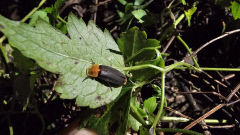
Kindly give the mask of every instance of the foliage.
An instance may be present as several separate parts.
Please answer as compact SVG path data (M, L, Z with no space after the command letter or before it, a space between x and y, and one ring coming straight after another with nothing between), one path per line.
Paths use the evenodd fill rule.
M164 107L168 104L165 95L168 73L176 69L186 72L186 69L198 72L203 70L224 71L240 71L239 69L233 68L206 68L199 66L198 61L194 58L196 52L192 52L191 47L183 40L179 31L182 31L181 26L188 30L197 26L195 17L202 13L197 10L200 10L201 2L197 1L192 3L184 0L172 1L165 2L164 8L154 13L148 7L153 6L154 1L134 0L135 1L122 0L118 0L115 4L119 19L116 21L121 28L121 33L116 43L108 30L101 31L93 21L89 21L87 25L82 18L78 19L72 12L66 17L60 18L60 9L66 0L57 0L53 5L34 11L29 19L29 24L8 19L0 14L0 30L7 38L9 42L5 45L1 45L1 51L4 61L0 63L2 65L6 64L6 69L0 69L0 75L5 79L10 78L13 86L14 93L13 100L21 105L21 111L29 111L37 114L41 121L43 126L41 133L44 132L45 124L36 104L35 96L36 90L36 80L46 71L59 75L57 80L53 87L64 103L68 99L75 99L77 106L88 108L82 111L79 126L82 128L88 128L93 130L99 134L113 134L120 135L125 134L130 129L143 135L151 134L152 135L162 132L170 133L181 132L185 134L200 134L200 133L186 129L159 128L159 124L165 117L166 112ZM118 70L127 76L127 84L117 88L107 86L93 79L88 78L86 74L86 69L94 63L110 66ZM183 45L181 49L185 49L189 58L194 64L183 59L172 62L168 57L173 52L165 53L168 44L172 43L171 39L175 38L179 41L178 46ZM236 20L240 18L240 5L236 0L228 3L222 1L216 0L215 4L220 5ZM142 91L142 86L147 86L153 89L154 94L144 95ZM147 30L151 27L157 28L160 32L156 36ZM9 108L10 104L9 100L5 99L2 101L3 107ZM13 63L14 72L8 72L10 63ZM44 95L43 100L49 95ZM181 55L177 54L178 59ZM55 96L52 100L59 97ZM3 37L0 42L3 43Z
M131 23L134 17L140 22L138 23L142 23L145 22L141 19L146 15L147 15L147 12L143 9L145 8L154 0L151 0L147 2L146 2L143 0L134 0L134 2L129 2L125 0L117 0L123 5L125 6L124 11L122 11L118 10L118 14L120 18L118 21L120 25L126 25L128 29L128 27L132 24Z
M232 4L231 8L232 10L233 18L236 20L240 18L240 3L236 1L234 1L230 4Z
M53 29L50 25L40 19L34 28L24 24L10 21L0 16L0 23L3 27L2 31L8 38L10 43L21 51L25 56L33 59L43 68L47 70L61 75L55 87L56 90L60 93L62 98L69 99L77 98L76 101L78 105L85 106L90 106L92 109L106 104L114 100L120 92L120 88L112 88L112 90L105 86L100 84L93 80L89 79L82 81L87 77L84 71L86 71L87 67L91 65L91 61L105 65L110 65L118 69L124 65L120 55L112 54L108 49L117 50L117 46L107 31L103 32L96 28L91 21L87 27L82 20L79 21L75 16L71 15L69 17L69 22L67 25L69 34L71 38L71 40L64 35ZM87 91L81 88L87 88ZM91 53L93 50L95 53Z
M192 8L187 10L188 11L184 11L185 14L188 21L188 26L192 25L191 24L191 16L195 13L197 9L196 4L196 2L194 3Z

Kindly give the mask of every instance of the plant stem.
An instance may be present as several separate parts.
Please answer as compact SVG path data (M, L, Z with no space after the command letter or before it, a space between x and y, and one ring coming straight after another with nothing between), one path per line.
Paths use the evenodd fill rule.
M161 100L159 109L157 114L155 118L151 128L150 127L150 132L155 134L155 132L156 126L160 119L162 115L163 111L164 104L165 98L165 78L166 72L162 72L161 79L161 90L162 88L161 93Z
M33 13L41 7L46 1L47 0L41 0L41 1L38 6L33 9L22 19L21 18L21 22L24 22L31 17Z
M165 68L165 72L168 72L181 66L187 66L183 68L187 69L185 68L193 69L200 72L201 69L195 67L187 63L183 62L179 62L172 64L168 66Z
M58 15L57 18L61 21L66 24L67 23L64 19L59 16L61 15Z
M145 65L140 65L128 67L123 68L123 70L128 71L132 70L136 70L148 68L151 68L159 70L160 72L164 72L166 71L162 68L151 64L143 64Z
M192 55L192 51L191 50L184 40L179 36L177 36L177 38L183 45L187 50L190 55ZM194 63L197 68L199 68L199 65L196 59L194 58L196 57L192 57Z
M240 68L220 68L206 67L200 67L197 69L205 71L240 71ZM180 70L184 69L188 69L186 68L192 69L196 69L193 67L176 67L173 69L182 69Z
M181 21L185 16L184 14L181 14L173 24L174 28L176 28L176 27Z

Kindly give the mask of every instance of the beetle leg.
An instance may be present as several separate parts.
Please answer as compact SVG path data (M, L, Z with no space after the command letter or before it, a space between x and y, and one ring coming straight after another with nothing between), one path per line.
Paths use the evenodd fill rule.
M109 87L111 91L112 91L112 87Z
M111 85L107 82L111 91L112 91L112 87L109 86Z

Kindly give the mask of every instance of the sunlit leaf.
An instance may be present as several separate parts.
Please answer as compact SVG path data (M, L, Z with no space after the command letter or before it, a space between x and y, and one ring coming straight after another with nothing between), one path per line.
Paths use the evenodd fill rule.
M117 88L109 88L94 80L88 79L83 81L86 77L86 68L91 65L92 61L96 63L111 66L120 70L124 66L122 56L111 52L110 50L114 50L118 51L118 47L108 31L106 30L103 32L95 26L94 22L90 22L87 26L82 19L80 20L70 13L68 20L67 27L70 38L60 32L44 21L42 20L38 20L35 27L23 23L12 21L0 16L0 29L7 37L10 43L24 55L35 60L41 67L48 71L60 74L60 76L55 86L56 91L61 94L61 98L68 99L72 99L76 98L76 103L81 106L90 106L92 109L112 102L119 94L121 90L121 87Z
M156 99L156 97L151 97L147 99L144 101L144 108L147 112L148 114L152 114L155 110L157 106Z
M144 16L148 14L144 11L145 10L140 9L132 11L132 13L136 19L139 19L137 20L141 23L145 22L142 20L143 15Z
M191 18L192 16L196 11L197 10L196 3L194 3L192 8L185 11L184 12L188 21L188 26L192 25L191 24Z
M234 20L236 20L240 18L240 3L236 1L234 1L231 3L231 7Z

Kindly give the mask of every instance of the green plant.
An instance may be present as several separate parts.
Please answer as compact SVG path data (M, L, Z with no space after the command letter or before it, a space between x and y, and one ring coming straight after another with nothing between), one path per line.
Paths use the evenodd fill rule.
M118 21L120 25L124 25L124 24L128 27L125 29L128 29L131 24L133 19L135 18L137 19L139 23L143 23L145 21L142 18L147 15L147 11L145 10L144 10L147 6L153 2L153 0L148 1L146 2L143 0L136 0L133 2L129 2L125 0L117 0L123 5L125 6L124 11L122 11L118 10L118 14L120 18Z
M39 10L33 15L29 25L27 24L9 20L0 15L0 29L7 38L14 51L15 65L18 69L20 74L16 76L16 85L20 79L21 83L26 85L20 87L27 91L22 92L20 88L17 92L25 93L22 101L24 105L23 110L30 107L29 102L30 96L33 89L34 80L40 75L35 70L39 68L37 65L46 70L60 75L54 88L60 94L62 99L75 99L78 106L87 106L92 108L82 113L84 114L80 127L88 127L95 130L100 134L109 134L109 130L114 128L114 133L121 135L126 133L129 127L136 131L139 131L141 135L149 134L155 134L158 132L179 132L189 134L201 134L190 130L158 128L157 125L161 120L166 120L164 107L168 107L165 95L165 83L166 74L176 69L181 70L189 69L198 72L205 70L220 71L240 71L240 69L234 68L206 68L200 66L194 56L197 52L192 52L188 44L178 34L176 37L182 44L189 54L189 58L194 61L194 66L189 64L184 61L179 61L166 66L164 58L169 54L162 53L161 43L168 38L185 17L190 28L191 17L197 9L195 2L192 8L188 9L177 18L173 18L172 24L168 26L160 37L160 41L156 39L148 39L146 32L142 31L137 27L133 27L122 33L116 44L107 29L103 32L91 21L86 25L82 19L79 19L71 13L68 17L67 23L56 13L58 8L49 10ZM112 88L106 86L94 80L89 79L82 81L87 77L86 72L87 67L93 62L113 67L125 73L128 78L128 83L122 87ZM146 13L141 1L137 0L133 3L118 0L125 6L126 10L125 15L121 19L121 23L130 23L134 17L142 22L142 16ZM138 99L138 94L143 85L149 85L158 93L146 99L141 103ZM61 20L65 28L65 23L70 38L65 35L66 30L58 31L49 24L55 25L47 15L48 13ZM103 106L106 107L100 116L96 116L93 109ZM153 80L158 76L162 77L160 86L152 84ZM168 6L168 13L172 16L171 6L174 1ZM24 78L21 73L31 74L30 78ZM2 51L10 49L1 46ZM182 0L181 2L184 6L186 2ZM179 119L175 118L173 120L177 121ZM179 1L175 6L181 3ZM37 113L42 120L41 115ZM36 63L31 60L32 58Z

